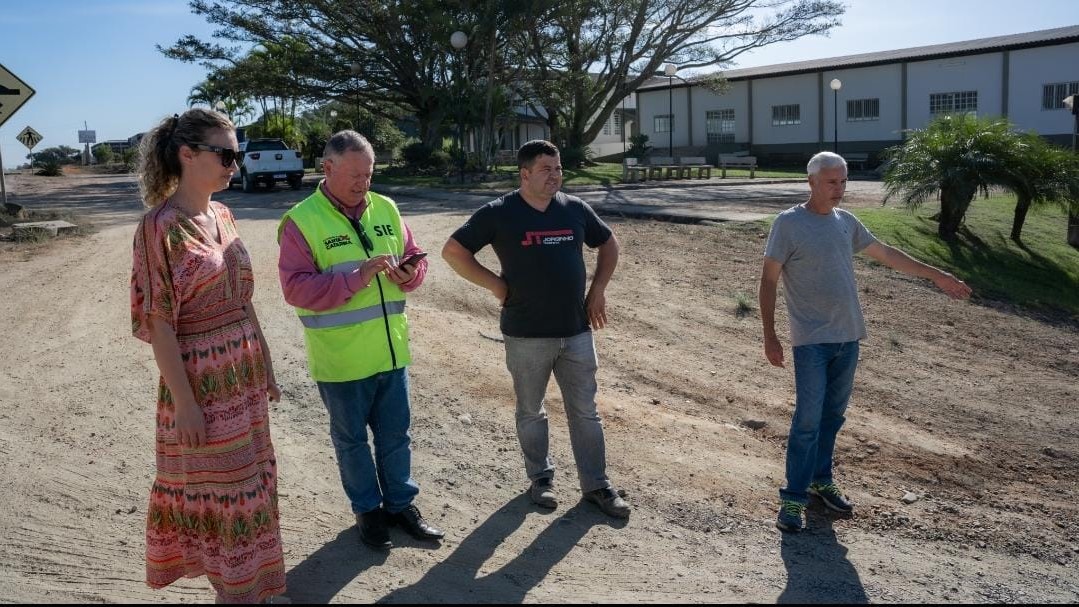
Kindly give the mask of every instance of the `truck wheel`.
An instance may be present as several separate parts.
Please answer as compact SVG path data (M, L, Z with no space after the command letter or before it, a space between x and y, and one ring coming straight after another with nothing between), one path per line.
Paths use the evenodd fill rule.
M256 185L254 180L247 172L243 172L241 176L242 185L242 189L244 193L253 193Z
M302 176L294 176L288 178L288 182L292 190L299 190L302 186Z

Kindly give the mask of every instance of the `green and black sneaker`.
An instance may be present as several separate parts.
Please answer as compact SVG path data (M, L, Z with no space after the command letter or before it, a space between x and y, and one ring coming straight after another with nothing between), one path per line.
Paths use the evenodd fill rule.
M815 495L821 499L825 506L834 511L839 513L848 514L853 511L853 504L845 498L835 484L831 483L812 483L808 491L811 495Z
M776 527L783 531L790 532L799 532L804 526L803 517L806 506L798 502L786 500L782 500L779 513L776 523Z

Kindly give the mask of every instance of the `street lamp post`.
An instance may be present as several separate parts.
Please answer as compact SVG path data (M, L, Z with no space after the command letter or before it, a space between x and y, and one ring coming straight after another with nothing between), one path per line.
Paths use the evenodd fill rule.
M673 79L678 69L676 65L669 63L664 66L664 74L668 76L669 84L668 88L669 92L668 124L669 142L669 155L673 164Z
M456 107L458 134L458 155L459 183L464 183L465 154L464 147L464 130L462 114L462 106L464 102L459 80L461 63L459 56L456 56L458 66L453 75L454 83L458 89L456 103ZM450 40L451 46L457 51L461 50L468 44L468 35L464 32L459 30L452 33Z
M834 114L833 118L834 134L833 143L834 141L834 153L838 154L838 92L842 86L842 82L837 78L831 80L830 87L833 91L834 95Z
M1072 137L1072 145L1073 153L1077 152L1077 137L1079 137L1079 95L1072 95L1063 99L1063 103L1073 116ZM1069 212L1068 231L1068 243L1075 248L1079 248L1079 213Z
M357 85L355 101L355 118L353 123L355 129L360 124L360 105L359 82L359 77L364 68L359 62L355 62L350 65L350 71L357 79Z

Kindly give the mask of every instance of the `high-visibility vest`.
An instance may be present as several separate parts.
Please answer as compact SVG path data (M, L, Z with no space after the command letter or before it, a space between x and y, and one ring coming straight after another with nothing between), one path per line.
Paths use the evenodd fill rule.
M358 292L344 305L325 311L317 311L296 307L303 326L310 376L319 382L343 382L367 378L381 372L402 368L410 363L407 320L404 312L405 294L398 285L382 276L376 276L369 285ZM283 217L278 229L279 242L286 220L292 220L304 236L319 271L323 273L353 271L371 257L384 254L404 255L405 239L402 220L394 202L389 198L370 192L366 195L367 207L359 220L374 249L365 252L360 236L349 221L322 192L321 185L313 194L290 209Z

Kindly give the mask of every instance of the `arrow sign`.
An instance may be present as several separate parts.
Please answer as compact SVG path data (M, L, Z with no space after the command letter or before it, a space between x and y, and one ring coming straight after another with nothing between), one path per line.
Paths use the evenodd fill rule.
M35 90L0 64L0 127L24 104L35 94Z
M43 139L43 136L30 127L28 126L16 136L16 139L31 150Z

